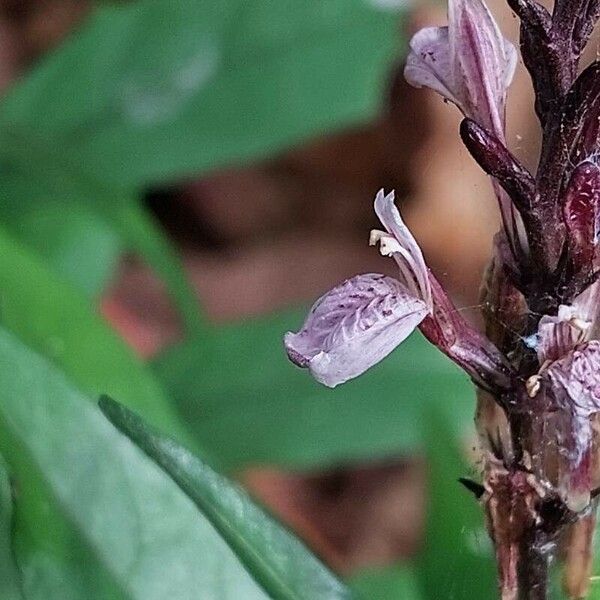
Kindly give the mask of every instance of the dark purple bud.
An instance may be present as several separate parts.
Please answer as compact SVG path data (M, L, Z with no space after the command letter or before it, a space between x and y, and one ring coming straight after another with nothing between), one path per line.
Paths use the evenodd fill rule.
M596 61L586 68L577 79L565 97L561 110L549 121L544 135L543 150L537 177L540 194L546 204L555 204L570 172L568 166L578 164L597 152L600 132L600 62Z
M536 111L543 126L548 119L560 109L560 103L572 84L577 74L580 55L592 31L599 14L599 0L556 0L552 17L545 8L533 0L509 0L509 5L521 19L521 50L524 62L531 76L536 96Z
M585 3L577 13L578 18L575 25L573 38L574 46L574 51L581 54L589 38L600 15L600 0L590 0Z
M558 99L562 98L572 80L570 66L567 74L563 73L565 68L564 59L560 54L559 49L550 41L551 18L548 12L543 6L532 0L509 0L509 5L521 20L521 27L520 44L523 61L531 76L535 92L536 99L535 104L536 112L542 124L546 122L546 116Z
M574 56L578 58L592 32L594 26L599 14L599 4L598 0L556 0L553 15L553 28L557 37L563 40L571 42L571 50Z
M527 169L515 158L499 139L470 119L465 119L461 124L461 137L466 147L480 166L500 184L520 214L526 235L533 266L538 270L553 274L559 259L563 245L562 224L560 216L554 205L546 206L539 202L539 197L536 192L536 181ZM501 205L504 225L509 241L516 239L518 227L504 217L508 211ZM511 247L516 247L513 241Z
M595 61L584 70L575 82L565 98L563 117L560 121L562 129L561 138L569 152L568 157L574 165L597 151L600 131L599 119L600 115L600 61Z
M600 193L600 168L594 163L589 160L578 165L572 174L566 189L563 209L563 213L568 235L569 258L575 272L591 275L596 249L599 213Z
M519 211L523 214L529 210L535 193L535 180L526 168L515 158L498 138L471 119L466 118L461 122L460 131L461 137L465 145L475 160L488 175L495 177L507 193Z
M546 8L533 0L508 0L508 4L521 20L521 24L527 31L534 35L540 40L548 40L548 36L552 23L551 17Z

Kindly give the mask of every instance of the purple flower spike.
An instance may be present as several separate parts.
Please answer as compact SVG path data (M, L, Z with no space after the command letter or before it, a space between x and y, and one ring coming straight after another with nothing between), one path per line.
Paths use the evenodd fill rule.
M411 49L404 72L406 80L415 87L430 87L452 102L467 116L495 134L500 140L504 140L504 111L507 89L513 77L517 59L515 47L503 37L496 22L482 0L449 0L448 27L426 28L414 35L410 43Z
M393 192L387 195L381 189L375 200L375 210L386 230L371 232L371 244L380 243L381 254L394 257L398 265L400 274L399 280L379 274L359 275L342 283L320 298L312 308L301 330L297 333L287 332L284 341L288 357L300 367L308 368L317 381L331 388L361 374L381 360L403 341L432 310L431 290L427 270L421 250L401 218L395 205Z

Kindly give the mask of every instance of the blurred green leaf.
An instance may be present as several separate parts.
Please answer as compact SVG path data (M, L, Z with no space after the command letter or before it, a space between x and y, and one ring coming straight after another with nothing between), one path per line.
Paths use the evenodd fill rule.
M266 600L266 596L247 573L229 548L205 518L166 475L108 423L94 404L72 386L62 373L7 332L0 328L0 384L3 394L0 410L0 449L8 464L16 487L15 544L26 597L32 600L61 600L120 599L149 600L215 598L226 600Z
M22 600L23 596L21 592L20 583L21 576L15 563L13 554L12 541L13 509L13 504L11 486L5 463L0 456L0 597L4 600Z
M83 172L111 187L130 189L231 163L266 156L281 148L331 128L369 119L380 106L387 73L400 48L398 12L366 0L279 0L200 2L193 0L140 0L124 6L99 8L81 29L8 93L0 108L0 130L45 140L47 146L79 163Z
M138 252L164 281L181 314L190 336L204 331L196 295L186 278L179 258L160 227L142 208L137 193L108 188L102 181L96 181L83 172L81 165L66 154L57 155L54 149L35 136L29 137L10 135L6 147L0 147L0 157L4 158L4 170L0 170L0 217L20 239L39 250L55 269L85 291L98 293L110 275L120 250L125 248ZM32 161L42 166L31 173L30 165Z
M176 302L183 320L187 328L188 335L192 337L196 335L203 338L207 332L200 313L199 300L189 283L180 260L158 224L139 202L128 202L121 205L111 207L110 213L113 222L122 235L127 246L144 258L166 285Z
M589 600L600 600L600 538L597 527L594 536L594 566L592 572L592 577L594 578L591 582L589 594Z
M98 295L112 273L122 247L122 241L110 221L101 215L94 202L97 197L97 190L87 188L72 179L61 165L52 165L61 159L50 149L44 152L16 136L11 136L4 145L0 145L0 221L13 235L39 253L59 275L67 278L81 290L92 297ZM37 166L31 170L31 163Z
M322 466L348 460L363 459L393 455L422 446L423 440L421 422L432 405L453 406L453 425L459 430L471 424L474 407L472 386L459 370L418 334L413 336L388 358L364 375L332 390L315 383L306 371L298 369L288 361L283 348L282 337L287 329L296 330L305 313L287 312L265 318L220 328L207 337L190 341L170 350L154 364L156 373L178 405L186 421L206 447L230 470L254 463L265 463L296 467Z
M53 360L84 390L93 395L107 393L119 396L130 406L138 410L153 423L181 439L190 440L187 431L170 405L158 383L120 338L92 311L86 298L56 277L37 259L0 230L0 324L15 333L30 346Z
M0 203L0 215L4 224L13 234L32 248L62 277L70 281L79 289L91 298L97 296L105 287L113 273L122 249L121 239L113 227L95 211L84 203L51 200L40 202L21 196L19 202L8 202L4 201Z
M365 569L353 575L350 581L351 588L362 598L366 600L420 600L421 598L417 581L413 568L406 565L393 565L395 566Z
M426 432L429 472L427 523L424 537L425 547L416 565L419 582L424 597L430 600L445 598L455 600L493 600L498 596L492 546L484 525L483 511L471 494L459 484L458 478L469 475L469 470L456 437L453 433L447 417L451 407L445 411L431 410L422 423Z
M380 105L387 71L400 46L397 11L381 9L365 0L253 1L229 0L210 3L191 0L139 0L126 5L99 7L82 27L11 90L0 104L0 216L22 240L43 252L50 264L88 293L98 294L111 272L121 243L131 242L166 281L191 332L202 330L198 308L177 260L157 227L127 202L139 199L141 187L268 154L327 129L370 118ZM56 204L64 220L48 223L48 206ZM75 204L85 205L85 223L79 210L70 211ZM34 205L25 218L17 208ZM129 210L128 220L122 221L120 209ZM97 230L87 236L92 220ZM6 218L6 204L13 219Z
M178 486L188 495L227 542L248 570L275 600L320 600L350 598L351 593L323 564L312 555L300 541L255 504L242 489L214 471L210 467L174 441L150 430L139 417L107 396L100 399L100 408L111 422L169 474Z

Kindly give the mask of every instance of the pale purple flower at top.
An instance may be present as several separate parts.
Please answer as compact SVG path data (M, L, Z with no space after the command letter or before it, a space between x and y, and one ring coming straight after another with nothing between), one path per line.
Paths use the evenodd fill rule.
M464 115L492 133L501 143L505 142L505 107L507 90L513 78L517 60L517 52L513 45L503 37L497 23L482 0L449 0L448 15L448 27L426 27L415 34L410 42L410 51L404 71L405 79L413 86L431 88L456 105ZM519 247L527 255L527 244L520 216L515 210L510 198L494 179L494 190L499 202L503 222L513 254L517 257Z
M495 134L500 140L504 140L504 120L506 93L514 75L517 59L517 52L513 45L503 37L496 22L486 6L481 0L449 0L448 27L428 27L417 32L410 41L410 51L404 71L406 81L416 87L428 87L436 91L453 103L466 115Z
M380 274L365 274L354 277L337 286L320 298L313 306L301 330L297 333L287 332L284 341L288 356L298 366L308 368L316 380L332 388L361 374L381 360L403 341L432 310L431 289L428 272L421 250L403 221L394 203L394 193L386 194L380 189L375 199L375 211L386 231L372 231L370 244L379 243L381 253L396 260L399 270L398 279Z

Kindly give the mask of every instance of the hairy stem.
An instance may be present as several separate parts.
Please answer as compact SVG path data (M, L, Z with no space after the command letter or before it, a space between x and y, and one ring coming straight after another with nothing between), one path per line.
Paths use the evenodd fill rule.
M535 528L523 535L523 540L521 546L520 558L518 566L518 578L519 600L546 600L548 589L548 570L550 559L550 550L545 538L547 535Z

